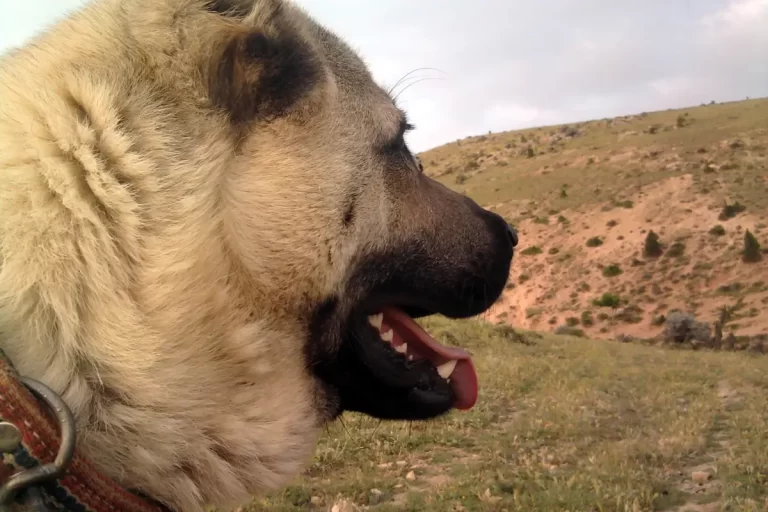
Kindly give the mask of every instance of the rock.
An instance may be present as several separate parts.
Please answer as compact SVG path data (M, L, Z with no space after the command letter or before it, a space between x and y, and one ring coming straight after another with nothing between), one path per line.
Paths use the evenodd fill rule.
M386 463L378 464L377 468L378 467L380 469L388 469L392 467L392 463L390 462L391 463Z
M407 465L407 462L403 460L399 460L395 462L398 467L403 467Z
M310 500L310 503L315 506L322 506L323 499L318 496L312 496Z
M411 472L408 472L405 478L410 481L414 481L416 480L416 476L414 471L409 471Z
M691 475L692 480L697 483L702 483L706 482L712 478L712 476L709 472L703 471L694 471Z

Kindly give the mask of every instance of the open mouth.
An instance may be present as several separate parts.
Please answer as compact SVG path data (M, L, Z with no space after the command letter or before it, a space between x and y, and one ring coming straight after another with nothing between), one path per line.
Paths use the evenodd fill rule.
M471 409L477 401L478 391L478 382L476 373L470 357L464 349L442 345L429 334L410 316L403 310L395 307L386 307L381 312L368 316L368 322L378 333L381 340L390 346L392 350L401 356L403 364L426 361L430 363L439 378L449 385L454 396L453 407L462 410ZM429 369L422 366L424 372Z
M357 411L377 418L399 420L425 420L441 415L453 409L468 410L475 405L478 395L478 380L469 354L463 349L442 345L415 322L414 317L424 316L433 313L388 305L383 307L357 309L348 316L343 329L343 339L334 357L319 361L313 367L315 373L338 397L338 411Z

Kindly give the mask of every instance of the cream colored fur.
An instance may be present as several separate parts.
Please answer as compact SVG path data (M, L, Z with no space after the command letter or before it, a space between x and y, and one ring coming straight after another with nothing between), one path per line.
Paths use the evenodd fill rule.
M204 71L213 50L227 34L242 29L242 24L204 11L201 0L100 0L46 31L40 38L0 59L0 344L23 375L42 380L62 395L76 414L80 448L106 475L184 511L201 511L206 504L227 506L246 501L250 495L287 483L311 457L323 419L314 402L315 382L306 370L303 351L310 305L343 285L350 262L363 248L375 246L389 215L372 168L361 149L383 134L370 127L373 115L382 129L397 130L394 108L343 44L330 38L297 9L289 8L293 23L325 64L325 78L314 86L300 122L288 119L264 120L240 132L207 103ZM363 185L355 232L342 236L343 201L351 186ZM258 1L247 27L270 23Z

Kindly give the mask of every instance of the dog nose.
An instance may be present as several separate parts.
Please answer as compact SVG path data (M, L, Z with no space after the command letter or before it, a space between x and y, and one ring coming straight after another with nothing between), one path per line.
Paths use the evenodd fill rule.
M517 231L511 225L507 224L507 233L509 238L512 245L512 247L516 247L518 245L519 239Z

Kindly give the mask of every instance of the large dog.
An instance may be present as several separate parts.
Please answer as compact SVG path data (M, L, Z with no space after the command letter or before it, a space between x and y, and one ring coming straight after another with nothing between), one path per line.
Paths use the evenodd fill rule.
M375 84L364 64L345 43L294 6L280 0L95 0L27 44L0 58L0 345L20 374L42 381L61 395L77 417L78 447L102 473L177 510L199 511L207 504L227 506L287 482L310 460L321 425L349 410L387 419L427 419L475 404L477 380L467 352L439 345L412 320L433 313L459 319L483 313L500 295L506 283L517 236L502 218L426 177L403 140L410 124L386 91Z

